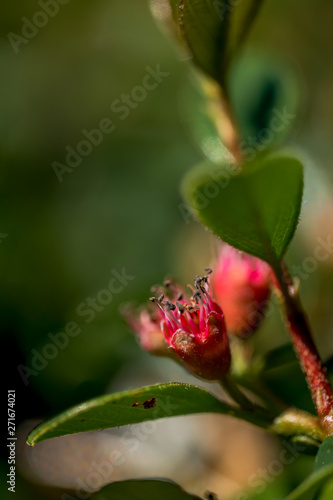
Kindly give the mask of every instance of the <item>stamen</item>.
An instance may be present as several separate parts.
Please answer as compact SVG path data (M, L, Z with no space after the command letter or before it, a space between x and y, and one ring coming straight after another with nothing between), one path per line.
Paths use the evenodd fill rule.
M176 310L176 306L173 303L168 301L164 301L163 304L165 307L167 311L172 311Z
M197 276L194 281L195 286L199 292L204 292L205 290L205 289L202 285L203 280L205 282L204 278L202 277Z
M199 327L194 321L191 314L187 309L185 314L189 327L190 331L191 331L194 333L199 333Z
M177 307L180 313L183 314L185 312L185 308L181 303L177 301L176 304Z
M182 325L177 318L172 312L176 309L176 307L173 303L167 302L169 303L164 303L165 307L165 316L169 324L169 329L174 331L177 329L183 329Z

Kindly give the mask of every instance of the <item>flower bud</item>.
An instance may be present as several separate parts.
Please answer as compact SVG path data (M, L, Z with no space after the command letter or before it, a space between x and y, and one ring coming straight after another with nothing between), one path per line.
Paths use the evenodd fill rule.
M162 319L162 316L159 310L153 311L148 308L147 309L143 309L137 312L132 309L129 305L126 305L122 312L125 319L131 330L133 330L136 334L137 339L142 349L152 354L159 355L168 355L168 345L161 330L160 324Z
M194 375L207 380L220 380L230 369L231 357L223 314L219 305L213 300L209 285L209 276L195 278L195 288L190 287L193 295L189 297L176 285L169 280L164 283L164 287L155 287L154 291L158 292L158 296L150 299L155 307L155 311L147 308L136 314L132 310L125 312L125 318L132 329L136 332L139 342L143 349L154 354L163 355L168 355L180 360Z
M222 311L218 304L213 300L209 286L209 279L208 275L201 278L197 277L195 281L195 289L191 298L182 293L175 302L164 300L163 296L158 299L154 299L162 315L161 329L170 348L182 361L185 366L195 375L206 380L220 380L228 371L230 367L231 357L224 319Z
M269 265L259 259L237 250L227 244L223 245L218 258L216 269L213 279L212 286L213 292L216 299L223 309L228 333L232 333L242 338L250 336L259 326L263 319L265 310L270 294L270 288L272 276L272 272Z

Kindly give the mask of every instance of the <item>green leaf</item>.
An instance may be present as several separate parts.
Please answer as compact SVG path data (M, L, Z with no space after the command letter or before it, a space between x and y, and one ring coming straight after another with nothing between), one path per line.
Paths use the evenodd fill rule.
M183 0L181 7L178 11L182 32L196 63L200 68L214 79L223 85L225 80L225 75L230 62L244 40L261 5L263 0L248 0L232 5L226 0Z
M229 100L239 136L239 148L245 160L249 162L253 160L258 152L270 149L286 139L294 125L299 114L300 94L301 96L299 81L294 71L284 63L273 58L271 54L264 55L253 50L247 50L238 57L232 66L228 80ZM200 146L206 157L211 161L215 163L232 159L227 147L229 143L227 131L230 118L228 109L221 105L221 96L220 89L206 79L197 78L191 73L191 78L183 90L180 101L182 115L195 140Z
M186 492L180 486L173 482L168 480L146 479L141 480L129 480L120 482L116 482L106 486L96 493L92 495L92 500L145 500L149 499L168 500L200 500L200 497Z
M322 489L333 477L333 437L329 437L324 441L319 449L316 459L313 473L297 488L284 500L314 500Z
M318 500L332 500L333 496L333 476L332 479L325 484Z
M235 119L240 137L241 149L245 158L250 161L258 148L264 149L284 140L288 135L291 129L295 124L301 101L302 90L298 76L293 68L288 66L286 62L281 60L274 54L250 50L243 51L235 60L229 73L228 84L230 103Z
M276 368L280 368L291 363L298 363L293 346L289 343L277 347L267 352L262 356L255 361L254 371L260 375L264 372L272 370Z
M314 469L315 472L322 468L322 467L329 466L327 465L333 466L333 436L330 436L323 442L320 448L316 457Z
M169 0L170 5L172 10L172 14L175 21L177 22L179 17L179 7L181 0Z
M288 343L275 348L265 353L264 355L255 357L249 371L253 376L255 382L264 384L275 396L286 404L309 412L313 412L313 402L304 377L292 345ZM293 384L289 384L290 380L292 380Z
M271 421L256 412L245 411L231 406L224 402L219 400L205 390L199 387L180 383L168 383L170 384L156 385L102 396L83 403L67 410L59 415L40 424L29 434L27 443L32 446L44 440L69 434L98 430L168 417L207 412L223 414L238 417L265 428L269 427Z
M218 236L224 241L236 248L260 258L270 264L276 270L294 234L298 221L300 212L303 186L303 172L301 163L296 159L285 156L272 156L256 160L250 164L244 165L244 170L238 174L236 166L226 164L217 166L211 163L206 163L188 174L183 182L183 192L187 202L201 221Z

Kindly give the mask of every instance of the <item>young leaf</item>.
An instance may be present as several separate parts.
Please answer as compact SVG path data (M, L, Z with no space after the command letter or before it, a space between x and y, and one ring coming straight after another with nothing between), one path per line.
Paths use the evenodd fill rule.
M238 174L235 166L226 164L218 166L211 163L206 163L188 174L183 184L183 192L187 202L202 222L224 241L238 249L260 258L270 264L273 268L277 268L294 234L298 222L301 204L303 184L303 173L301 163L296 159L285 156L273 156L260 159L245 166L242 172Z
M251 0L240 2L232 6L228 0L183 0L178 11L182 32L197 65L205 72L223 86L227 69L231 60L244 40L261 5L262 0Z
M168 383L170 384L156 385L102 396L83 403L67 410L59 415L40 424L29 434L27 443L32 446L44 440L69 434L103 429L168 417L207 412L218 413L238 417L265 428L269 427L272 421L256 412L243 411L215 398L212 394L199 387L180 383Z
M180 486L173 482L168 480L149 479L143 479L141 480L130 480L119 482L115 482L104 487L98 492L92 495L92 500L126 500L130 499L135 500L145 500L149 499L168 500L201 500L198 496L185 492Z

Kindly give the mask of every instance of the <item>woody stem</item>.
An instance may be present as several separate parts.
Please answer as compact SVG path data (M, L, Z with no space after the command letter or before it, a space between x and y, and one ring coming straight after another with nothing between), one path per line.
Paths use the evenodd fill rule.
M275 272L283 297L284 312L287 326L292 339L294 349L299 359L301 367L305 375L317 413L327 434L333 434L333 393L326 369L323 364L313 339L308 320L300 302L298 294L290 278L286 267L282 265L279 272Z

